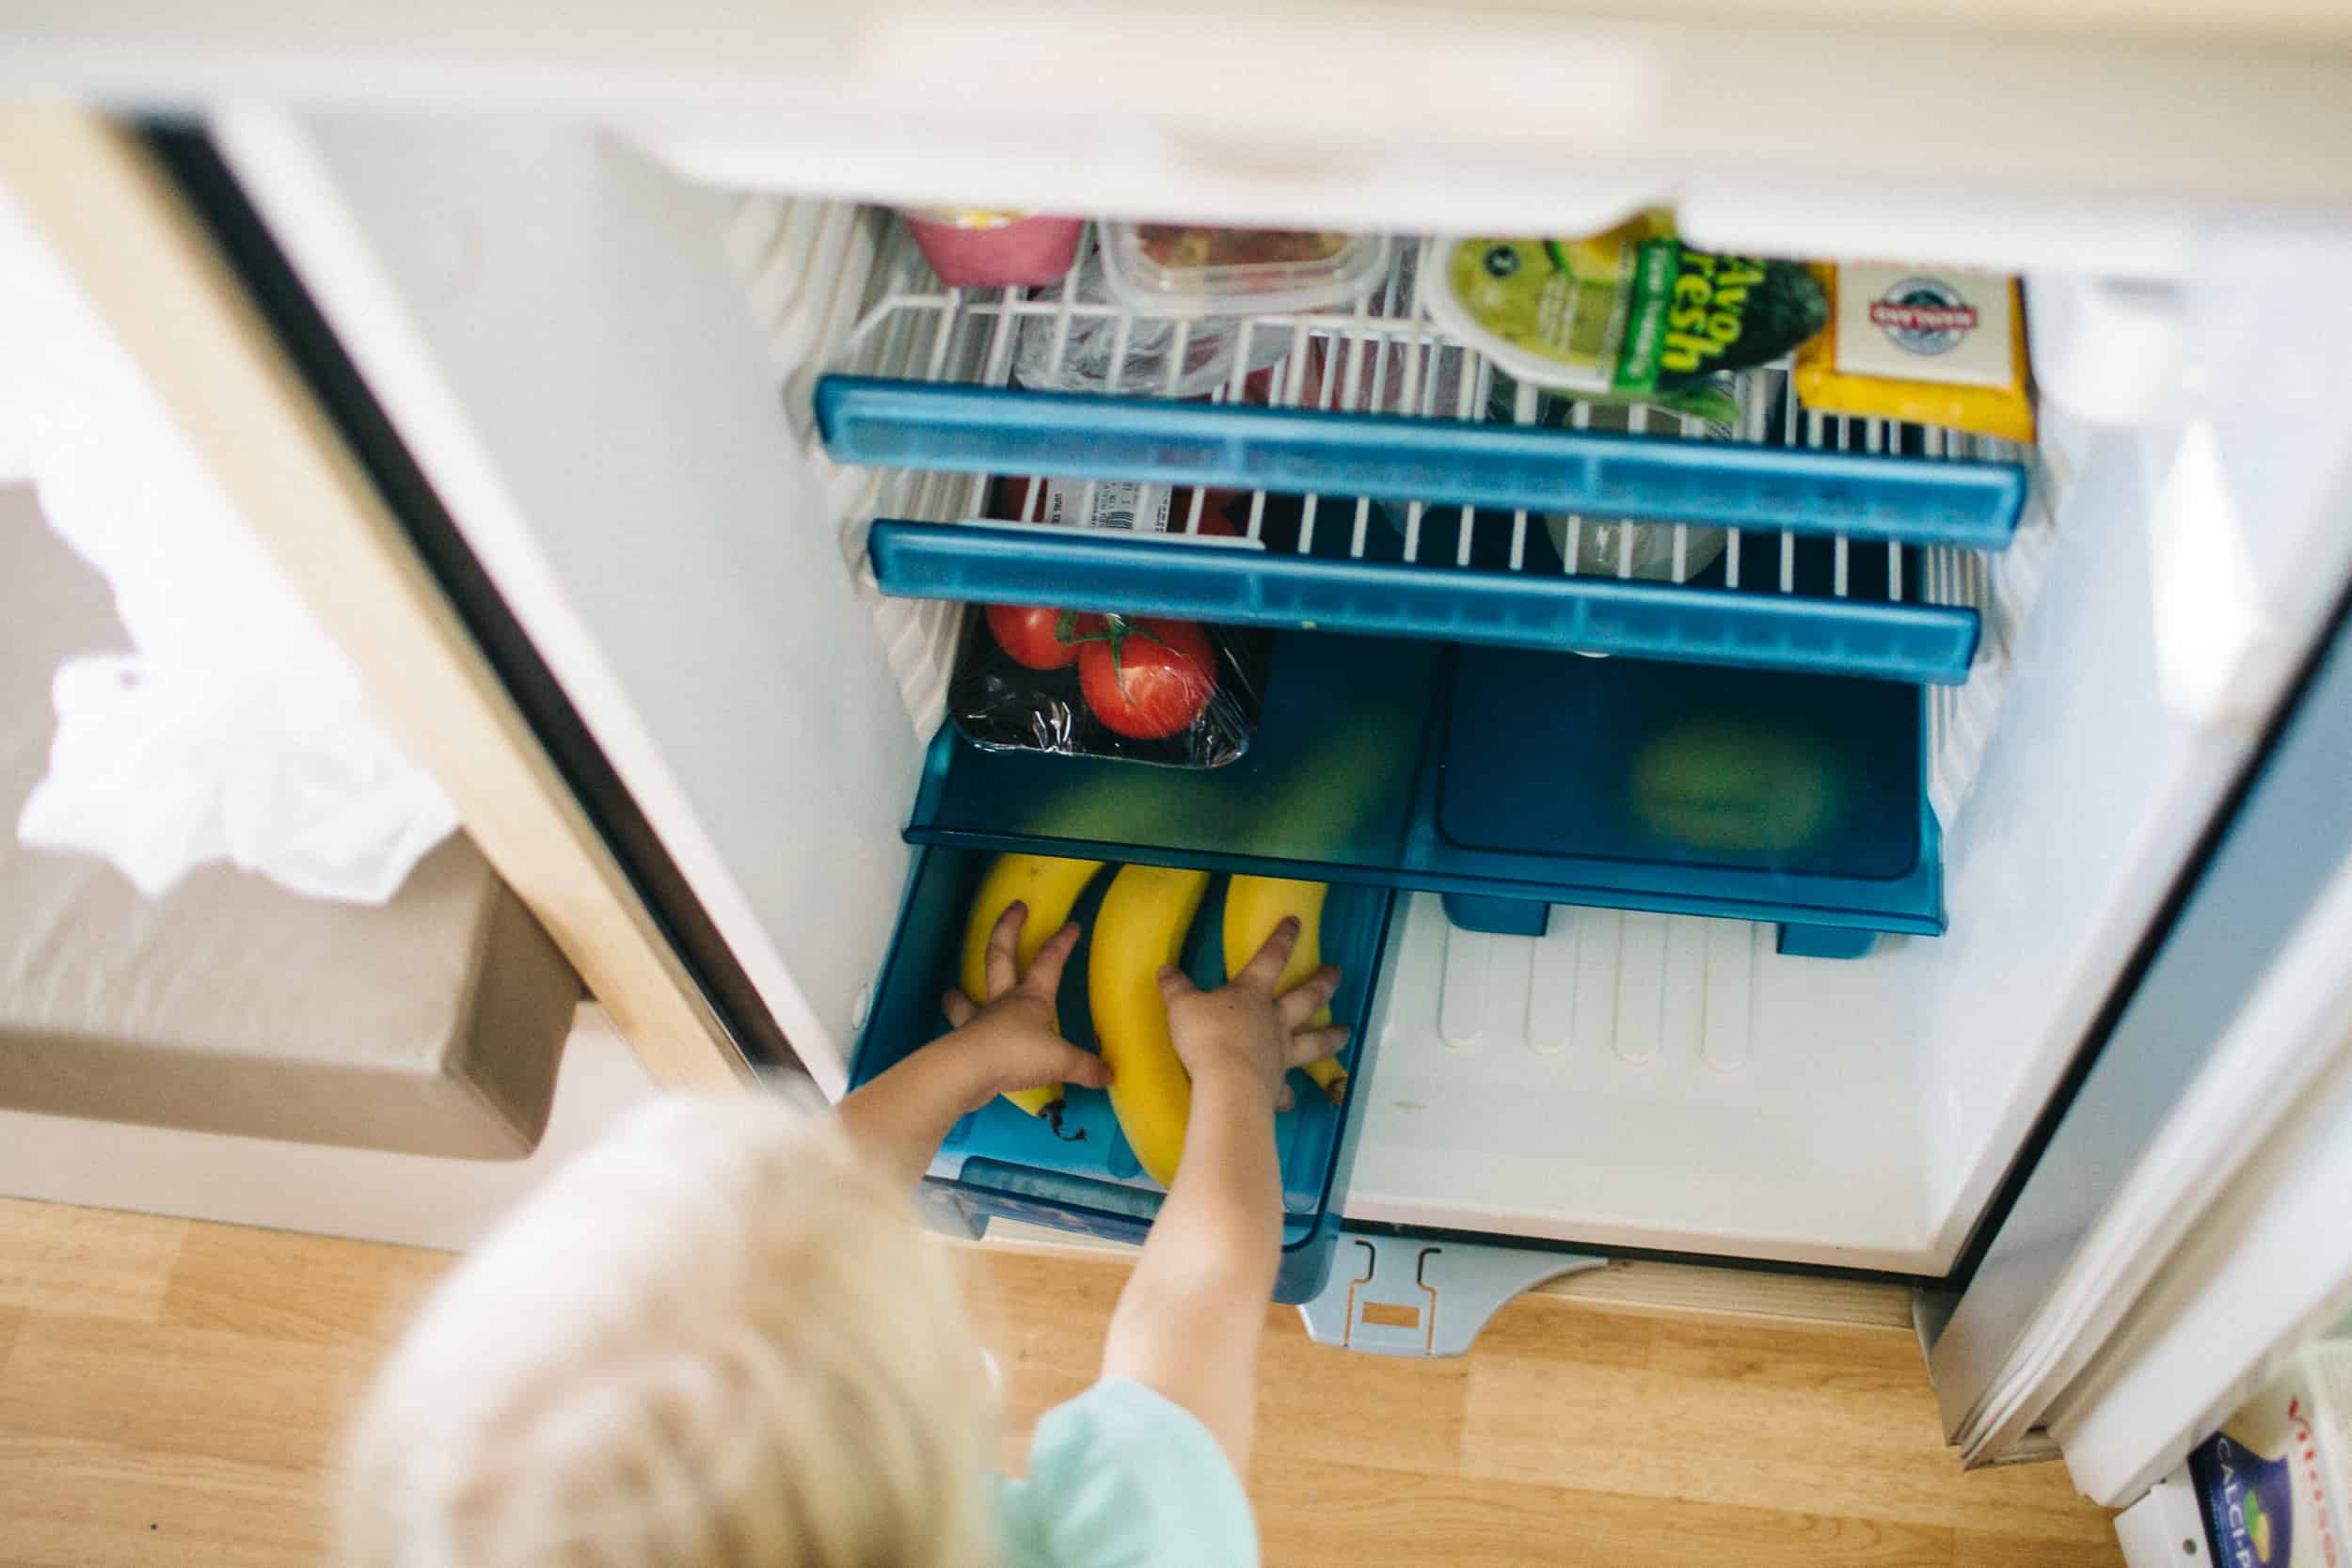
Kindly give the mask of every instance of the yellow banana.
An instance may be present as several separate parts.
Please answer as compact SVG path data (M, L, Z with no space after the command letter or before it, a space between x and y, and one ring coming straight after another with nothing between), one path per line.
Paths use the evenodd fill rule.
M1318 925L1328 884L1236 874L1230 879L1224 909L1223 941L1228 976L1246 967L1284 916L1295 916L1301 924L1296 943L1276 985L1277 995L1290 991L1322 965ZM1348 1074L1336 1056L1327 1056L1308 1064L1303 1069L1335 1106L1343 1101ZM1310 1026L1324 1027L1333 1020L1327 1006L1314 1016Z
M1121 1131L1142 1168L1164 1188L1171 1185L1180 1161L1191 1096L1191 1081L1173 1049L1166 1006L1156 979L1161 967L1179 962L1184 940L1209 883L1209 872L1130 864L1118 871L1095 916L1089 964L1089 998L1102 1055L1113 1071L1108 1098Z
M1008 852L997 857L984 876L970 908L962 947L960 986L976 1006L987 1003L986 952L989 937L1006 909L1016 900L1026 904L1027 914L1016 948L1017 972L1025 975L1041 946L1067 923L1070 911L1104 863ZM1005 1093L1004 1098L1029 1115L1039 1116L1063 1100L1059 1085Z

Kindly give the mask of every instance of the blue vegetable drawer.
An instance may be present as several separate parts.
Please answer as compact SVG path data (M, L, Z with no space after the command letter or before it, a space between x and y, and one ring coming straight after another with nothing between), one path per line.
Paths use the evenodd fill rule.
M999 1099L956 1124L927 1177L977 1217L1000 1216L1130 1243L1143 1240L1165 1195L1133 1158L1103 1091L1071 1088L1059 1130ZM851 1064L851 1086L866 1082L947 1030L937 1001L956 982L968 905L993 856L983 851L931 847L919 851L876 995ZM1296 1304L1315 1297L1330 1272L1341 1219L1340 1155L1346 1125L1366 1087L1352 1076L1343 1106L1332 1107L1302 1075L1293 1074L1296 1105L1276 1120L1286 1219L1274 1300ZM1343 970L1333 1016L1353 1030L1343 1058L1353 1075L1359 1064L1396 896L1388 889L1333 884L1321 923L1324 957ZM1089 934L1072 958L1057 1002L1064 1034L1082 1048L1097 1049L1085 983L1093 916L1115 868L1105 865L1073 913ZM1221 931L1225 878L1214 879L1185 947L1184 964L1198 984L1210 987L1224 980Z

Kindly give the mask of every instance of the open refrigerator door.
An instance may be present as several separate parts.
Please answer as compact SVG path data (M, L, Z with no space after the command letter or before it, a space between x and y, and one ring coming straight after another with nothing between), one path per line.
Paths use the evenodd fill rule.
M1931 1356L1941 1402L1965 1457L1996 1456L2037 1423L2059 1442L2081 1491L2110 1507L2128 1503L2187 1456L2296 1346L2352 1301L2352 1240L2342 1218L2352 1172L2352 813L2341 784L2352 758L2352 634L2339 630L2235 815L2233 826L2056 1132Z

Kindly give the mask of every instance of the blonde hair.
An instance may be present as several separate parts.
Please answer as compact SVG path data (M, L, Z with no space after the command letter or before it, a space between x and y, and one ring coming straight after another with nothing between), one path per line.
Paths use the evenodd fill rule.
M909 1200L859 1161L831 1118L762 1094L664 1101L564 1169L445 1280L381 1373L346 1446L341 1519L342 1561L356 1568L961 1568L992 1557L981 1481L994 1433L979 1355L946 1254L913 1225Z

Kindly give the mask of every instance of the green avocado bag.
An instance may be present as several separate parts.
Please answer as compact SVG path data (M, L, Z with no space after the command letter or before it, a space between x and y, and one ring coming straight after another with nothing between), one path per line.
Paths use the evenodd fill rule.
M1739 418L1734 373L1778 359L1827 326L1830 304L1820 283L1799 262L1704 252L1665 234L1638 239L1628 233L1621 241L1479 237L1432 242L1436 254L1420 274L1430 280L1430 314L1518 379L1591 400L1655 404L1707 420L1729 421Z

